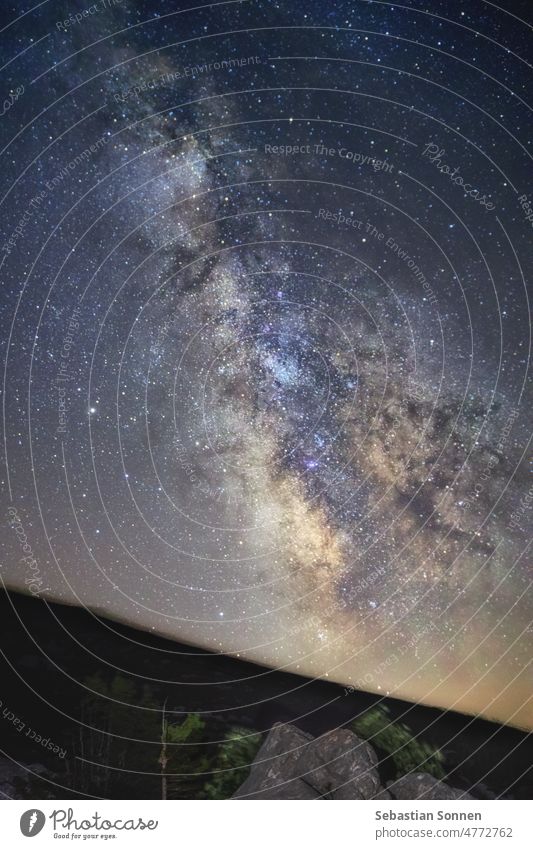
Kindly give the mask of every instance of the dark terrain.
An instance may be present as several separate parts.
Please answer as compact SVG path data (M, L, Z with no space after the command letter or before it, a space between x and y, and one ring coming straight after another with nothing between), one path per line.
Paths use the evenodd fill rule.
M2 593L0 605L3 638L0 736L3 764L1 779L4 795L61 798L96 796L115 798L158 797L160 788L158 772L160 711L165 700L170 721L180 723L189 714L199 715L206 723L200 745L207 753L234 727L265 733L275 722L290 722L314 736L349 724L371 708L385 707L392 723L401 722L420 743L442 752L446 780L478 797L532 798L533 778L530 736L518 730L461 715L358 692L346 695L342 687L269 670L231 658L188 647L96 617L89 612L12 593ZM15 780L15 793L6 791L5 778L11 759L24 767L37 765L43 776L26 783ZM182 762L186 773L209 769L186 745L174 753L174 767ZM391 758L381 751L380 773L384 781L394 776ZM181 783L176 796L195 796L195 784Z

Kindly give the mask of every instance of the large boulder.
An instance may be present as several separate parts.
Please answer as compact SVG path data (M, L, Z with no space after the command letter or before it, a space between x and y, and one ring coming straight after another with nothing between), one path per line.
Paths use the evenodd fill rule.
M236 793L234 798L265 799L369 799L382 792L376 767L377 759L372 748L350 731L343 729L334 730L316 739L293 726L277 724L271 730L252 764L250 775Z
M465 791L452 787L437 779L431 775L426 773L410 773L394 781L387 784L387 788L393 799L404 800L424 799L425 800L448 800L471 799L474 798Z
M312 736L291 725L275 724L257 753L248 777L235 794L233 798L261 799L316 799L321 796L313 787L300 777L299 761L306 746L313 740Z
M301 773L305 773L305 780L309 783L321 794L333 799L370 799L380 790L380 782L377 770L377 757L371 746L347 729L335 729L312 741L303 751L298 766Z

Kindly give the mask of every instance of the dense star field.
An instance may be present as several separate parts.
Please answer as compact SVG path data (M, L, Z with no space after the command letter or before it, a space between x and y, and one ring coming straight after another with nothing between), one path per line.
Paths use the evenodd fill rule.
M2 7L2 229L0 244L4 368L3 586L74 604L185 643L362 690L484 716L524 728L532 728L531 599L530 308L526 284L531 258L532 208L527 4L381 2L224 2L187 9L182 3L48 0L32 9Z

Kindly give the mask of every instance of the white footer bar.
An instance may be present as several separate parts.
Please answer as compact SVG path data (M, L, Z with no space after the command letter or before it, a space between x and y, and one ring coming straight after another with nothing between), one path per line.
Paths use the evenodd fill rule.
M507 800L450 802L427 801L423 802L341 801L324 804L313 801L97 801L16 801L0 803L1 844L7 847L41 847L69 845L132 847L153 847L159 849L213 849L330 849L334 845L343 849L365 849L369 847L423 849L427 847L503 847L533 848L532 802ZM27 842L35 836L35 844Z

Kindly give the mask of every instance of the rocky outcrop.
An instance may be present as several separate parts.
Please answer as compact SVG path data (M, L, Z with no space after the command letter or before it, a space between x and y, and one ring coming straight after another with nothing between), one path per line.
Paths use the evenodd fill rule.
M276 724L270 732L261 747L251 767L250 774L235 795L235 798L294 799L310 799L319 798L319 793L305 780L306 776L301 777L301 771L298 765L306 746L312 742L313 738L304 732L290 725Z
M371 746L347 729L338 729L329 732L314 740L305 751L301 764L306 771L308 781L323 795L337 799L370 799L380 790L380 781L377 769L377 757Z
M452 787L437 779L431 775L426 773L411 773L387 784L387 788L393 799L404 800L422 799L427 800L448 800L471 799L474 798L465 791Z
M377 759L373 750L368 744L346 729L336 729L316 739L291 725L276 724L265 740L252 765L250 774L233 798L264 799L370 799L382 791L376 767Z
M336 729L316 738L289 724L276 724L266 738L251 766L249 776L234 795L235 799L317 799L351 800L358 799L472 799L469 794L449 786L426 773L412 773L388 784L386 789L381 786L377 767L378 759L372 747L347 729Z

